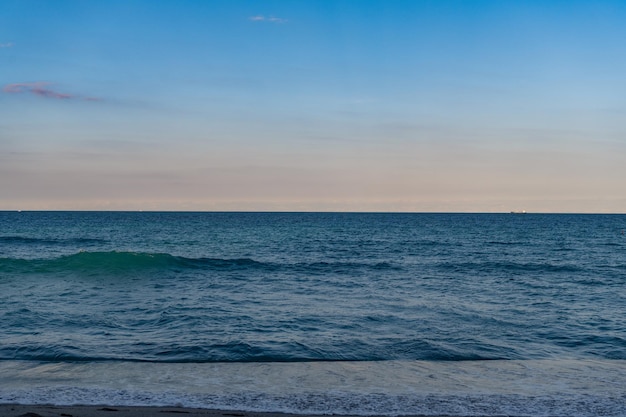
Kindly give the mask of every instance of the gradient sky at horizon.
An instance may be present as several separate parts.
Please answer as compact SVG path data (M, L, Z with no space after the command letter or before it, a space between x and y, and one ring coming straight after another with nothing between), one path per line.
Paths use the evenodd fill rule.
M155 210L432 211L626 212L626 1L373 1L369 0L303 1L3 0L0 4L0 209Z

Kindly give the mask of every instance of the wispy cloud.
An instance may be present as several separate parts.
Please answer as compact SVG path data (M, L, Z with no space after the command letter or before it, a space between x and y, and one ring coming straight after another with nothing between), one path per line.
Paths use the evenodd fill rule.
M35 82L33 83L18 83L8 84L4 86L3 91L6 93L18 94L19 93L31 93L38 96L47 98L64 99L71 99L75 97L69 94L61 93L53 90L47 87L50 83L40 82Z
M10 42L6 43L0 43L0 48L10 48L14 46L14 43Z
M250 21L259 22L279 23L277 24L289 22L288 21L287 19L286 19L270 16L269 17L262 15L254 15L256 16L251 16L249 19Z
M30 83L17 83L7 84L4 86L2 92L10 94L16 94L29 93L44 98L52 99L71 100L100 101L100 99L93 97L82 96L59 92L49 87L52 83L44 82L32 82Z

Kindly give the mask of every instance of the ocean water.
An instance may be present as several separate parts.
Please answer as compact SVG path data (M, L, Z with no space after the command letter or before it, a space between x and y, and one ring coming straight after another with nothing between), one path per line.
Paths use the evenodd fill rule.
M358 415L543 416L626 416L626 215L488 214L29 212L0 212L0 403L102 404L117 405L176 405L239 410Z

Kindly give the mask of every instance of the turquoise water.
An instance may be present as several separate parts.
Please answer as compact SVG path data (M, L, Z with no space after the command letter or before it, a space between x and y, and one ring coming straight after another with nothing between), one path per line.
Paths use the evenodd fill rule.
M531 415L626 415L626 289L626 215L266 213L180 213L0 212L0 402L25 402L187 405L233 409L364 414Z

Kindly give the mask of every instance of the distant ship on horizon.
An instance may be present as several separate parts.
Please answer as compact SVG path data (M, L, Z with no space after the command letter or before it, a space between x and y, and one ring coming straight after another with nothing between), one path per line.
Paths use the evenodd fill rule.
M512 211L509 213L514 214L527 214L526 210L523 210L519 211Z

